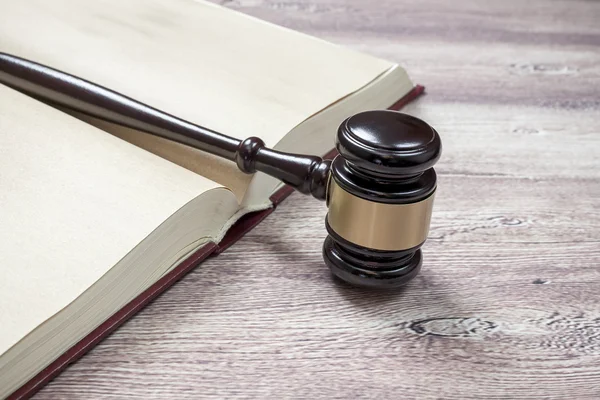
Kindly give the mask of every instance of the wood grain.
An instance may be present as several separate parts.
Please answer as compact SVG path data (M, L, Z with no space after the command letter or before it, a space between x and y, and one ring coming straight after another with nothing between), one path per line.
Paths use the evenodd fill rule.
M438 168L440 179L430 238L424 247L425 263L421 275L399 293L381 293L357 289L333 280L321 261L325 210L321 203L293 194L274 214L225 253L206 262L43 389L35 398L257 398L600 399L600 72L600 3L592 1L533 0L485 1L304 0L248 1L223 1L226 6L354 48L401 62L416 81L427 86L429 94L408 109L434 125L444 140L444 154Z

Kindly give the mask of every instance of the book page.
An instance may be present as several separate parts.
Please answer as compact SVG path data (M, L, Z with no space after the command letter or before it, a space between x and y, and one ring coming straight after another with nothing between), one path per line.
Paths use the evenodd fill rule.
M268 146L273 146L285 135L304 120L367 84L391 67L392 63L363 54L202 1L188 0L98 0L91 2L76 0L30 0L23 2L0 0L0 50L39 62L105 86L154 107L192 122L240 139L259 135ZM250 178L238 174L241 187ZM156 147L159 141L149 138L149 147ZM190 167L200 173L203 169L196 164ZM172 145L172 151L179 152L178 145ZM229 168L218 164L215 168ZM228 174L236 169L230 166Z
M238 202L242 202L248 186L254 176L244 173L239 170L234 162L182 144L137 130L89 116L63 108L60 109L88 123L128 142L153 153L180 166L225 186L235 194Z
M193 199L219 185L4 86L0 84L0 254L2 259L0 269L0 355L39 325L65 307L86 290L171 215Z

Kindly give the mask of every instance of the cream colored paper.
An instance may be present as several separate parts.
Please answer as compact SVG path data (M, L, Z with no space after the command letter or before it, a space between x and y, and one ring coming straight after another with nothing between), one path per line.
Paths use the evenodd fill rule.
M305 119L360 88L391 67L392 63L331 44L206 2L189 0L98 0L92 1L70 0L32 0L22 1L0 0L0 50L34 60L82 77L118 91L162 110L234 137L259 136L272 147L286 134Z
M40 324L66 306L87 289L173 213L200 194L219 185L12 90L0 84L0 355Z

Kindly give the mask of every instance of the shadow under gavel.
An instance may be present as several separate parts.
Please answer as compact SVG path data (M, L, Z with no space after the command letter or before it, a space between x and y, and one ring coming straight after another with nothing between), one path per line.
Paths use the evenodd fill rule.
M382 110L362 112L346 119L339 127L335 142L339 155L332 161L316 156L285 153L267 148L262 140L256 137L239 140L172 116L106 88L40 64L0 52L0 83L43 101L181 143L235 162L240 170L246 173L262 172L279 179L300 192L325 201L329 208L325 223L328 234L323 247L324 260L334 275L354 285L382 288L394 288L404 284L416 276L422 264L421 246L427 238L437 181L433 166L441 156L441 141L437 132L424 121L402 113Z

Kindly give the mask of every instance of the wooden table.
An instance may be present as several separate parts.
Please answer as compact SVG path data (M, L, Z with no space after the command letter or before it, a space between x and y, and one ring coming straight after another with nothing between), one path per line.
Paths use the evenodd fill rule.
M428 94L407 110L434 125L443 137L444 155L438 166L439 187L429 240L424 247L425 262L421 274L402 291L392 293L370 292L335 282L322 264L324 206L299 195L292 195L277 212L225 253L198 268L38 393L37 398L244 398L314 398L463 399L468 398L599 399L600 393L600 2L576 0L445 1L441 0L242 0L222 2L228 7L401 63L416 81L426 85Z

